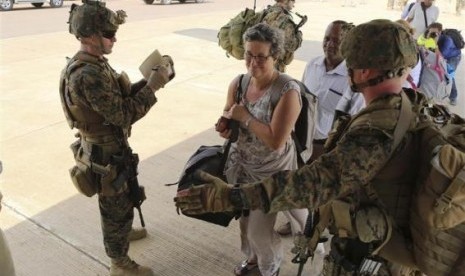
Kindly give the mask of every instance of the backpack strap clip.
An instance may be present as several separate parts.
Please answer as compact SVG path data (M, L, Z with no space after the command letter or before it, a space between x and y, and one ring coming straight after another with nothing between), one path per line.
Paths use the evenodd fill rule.
M452 201L454 197L465 184L465 168L462 168L462 169L453 180L447 189L441 195L436 201L434 208L434 211L439 214L443 214L447 212L452 206Z

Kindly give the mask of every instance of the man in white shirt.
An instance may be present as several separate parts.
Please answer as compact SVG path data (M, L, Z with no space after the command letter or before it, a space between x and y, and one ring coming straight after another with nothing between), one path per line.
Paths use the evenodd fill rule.
M312 93L318 97L317 118L313 143L313 153L310 162L323 153L323 147L333 122L336 108L340 100L344 98L339 110L353 115L366 105L361 93L353 93L350 87L347 68L344 60L340 53L339 49L341 42L345 35L354 25L341 20L337 20L330 23L326 30L323 41L323 47L324 55L316 57L309 61L306 66L303 74L302 81ZM289 222L278 227L277 232L282 235L287 235L291 233L291 228ZM320 246L319 251L324 252Z
M344 21L337 20L329 24L325 33L323 44L324 55L316 57L307 63L302 79L302 81L308 88L313 93L318 97L318 118L315 130L313 153L312 159L323 152L323 146L333 123L336 107L345 93L348 103L345 110L340 110L348 113L352 109L352 114L358 112L364 105L363 97L358 93L353 93L350 89L347 68L344 60L339 51L340 43L347 32L354 26Z
M421 2L417 3L413 6L408 14L407 19L406 19L411 25L415 29L414 38L416 39L423 33L424 33L429 25L437 21L439 14L439 8L433 5L435 0L424 0Z

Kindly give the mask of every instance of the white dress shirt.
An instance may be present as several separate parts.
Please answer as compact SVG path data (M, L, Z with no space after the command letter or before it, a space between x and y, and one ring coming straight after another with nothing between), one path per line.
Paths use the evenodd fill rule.
M358 92L357 93L353 92L351 88L347 86L347 88L344 92L342 97L338 103L336 109L336 110L343 111L343 112L348 114L353 115L357 113L363 108L366 106L364 98L362 94Z
M350 89L348 78L347 69L345 61L341 62L336 68L327 72L324 62L325 56L320 56L313 59L307 63L302 79L302 82L306 85L308 89L318 97L318 105L317 110L318 114L317 119L317 126L316 124L314 139L326 139L328 134L331 129L334 118L335 111L339 101L347 89ZM347 97L354 98L353 102L360 107L360 98L364 106L364 101L359 93L350 93L354 95L348 95ZM354 105L354 109L359 108Z

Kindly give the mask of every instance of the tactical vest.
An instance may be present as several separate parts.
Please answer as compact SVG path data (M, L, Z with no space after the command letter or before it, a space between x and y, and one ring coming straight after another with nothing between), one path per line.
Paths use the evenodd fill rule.
M73 73L80 68L89 64L101 68L103 72L109 74L109 79L113 79L115 85L119 85L122 88L115 73L104 60L79 52L74 57L69 60L66 68L62 71L60 81L60 96L64 113L68 123L71 129L75 128L79 129L81 135L88 137L104 136L109 135L115 135L115 128L105 122L104 118L86 105L78 101L73 100L68 82L71 75ZM129 87L125 87L125 89L129 89Z
M68 61L66 68L62 71L60 81L60 96L64 113L68 123L71 129L76 128L79 130L79 140L71 145L73 151L76 164L70 171L71 177L76 188L82 193L87 196L91 196L98 192L107 196L111 196L122 192L127 188L125 180L120 181L116 181L119 174L124 168L114 160L120 156L123 149L129 147L127 140L129 134L130 128L126 129L106 123L105 118L86 105L84 96L78 94L82 91L70 91L73 89L68 84L72 74L79 74L78 70L86 66L94 66L99 67L104 74L108 74L107 78L113 81L112 85L118 86L119 90L125 95L130 93L130 83L128 77L118 78L116 72L109 66L105 60L80 52ZM122 159L119 163L124 163Z

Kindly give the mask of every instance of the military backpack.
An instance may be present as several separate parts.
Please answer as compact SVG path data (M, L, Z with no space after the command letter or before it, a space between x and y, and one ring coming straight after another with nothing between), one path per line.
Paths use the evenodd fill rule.
M316 248L319 238L325 228L329 228L341 238L353 238L370 244L376 236L371 233L372 229L382 233L383 238L372 249L368 258L379 256L391 262L418 270L427 275L462 275L465 270L465 119L448 111L447 107L437 104L428 104L416 111L403 93L402 107L394 135L393 153L408 131L413 140L413 154L417 163L414 170L410 170L411 177L406 178L412 181L407 188L408 194L399 194L397 198L385 198L380 196L384 191L371 182L362 184L364 192L373 203L369 209L341 199L334 200L318 208L319 220L313 230L313 236L310 238L308 248L312 251ZM387 171L379 171L387 177L384 181L389 181L390 175L396 171L401 171L406 162L392 156L386 162ZM389 201L402 206L400 212L406 226L402 231L398 231L399 214L393 214L385 207L390 205ZM364 120L363 111L341 128L346 130L353 122ZM392 120L391 116L381 109L379 115ZM409 125L413 117L416 126L412 129ZM383 183L383 176L374 177ZM370 121L375 114L368 114L371 118L364 118Z
M446 107L439 105L430 105L423 108L420 119L421 145L421 160L410 213L410 227L413 245L413 254L415 262L420 271L428 275L463 275L465 268L465 120L459 116L450 112Z
M283 30L284 34L284 52L282 56L278 58L278 65L280 65L280 71L284 71L284 66L290 64L294 56L294 52L302 45L302 33L300 30L307 20L307 16L302 16L296 13L302 20L297 24L292 20L292 16L290 12L281 7L275 6L269 6L261 12L255 12L255 9L246 8L234 17L225 25L220 29L217 35L219 46L226 50L227 57L232 56L239 60L244 59L244 54L243 35L248 28L253 26L256 24L263 22L273 27Z

